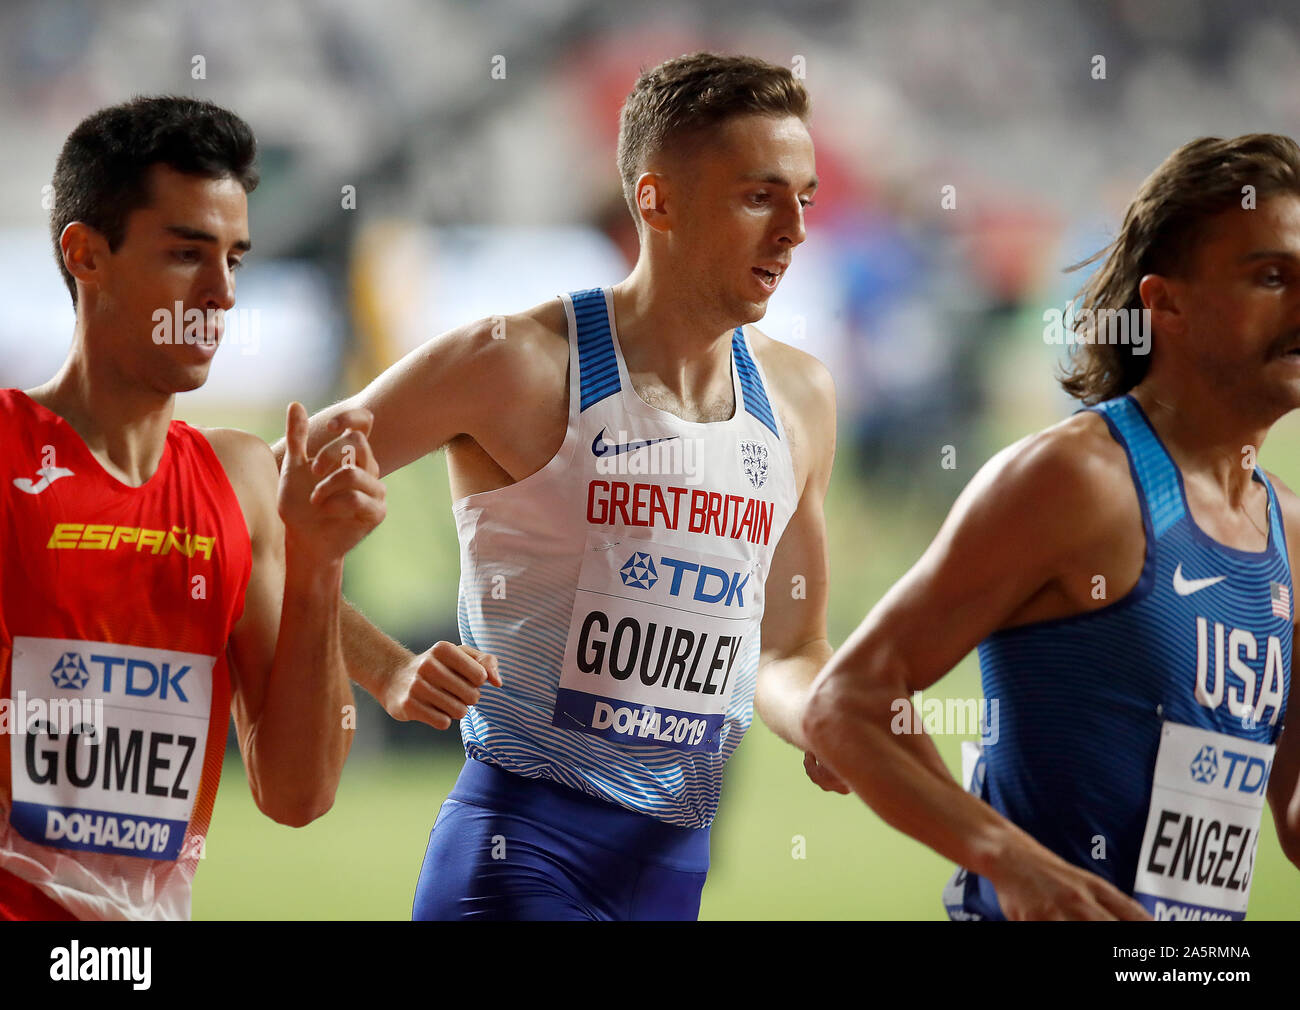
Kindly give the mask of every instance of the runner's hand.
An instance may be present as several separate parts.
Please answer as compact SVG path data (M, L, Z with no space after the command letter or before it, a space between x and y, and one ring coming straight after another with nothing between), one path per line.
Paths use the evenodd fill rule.
M815 755L810 752L805 752L804 767L809 779L826 791L830 791L846 795L852 792L851 788L833 772L827 767L819 763Z
M296 402L289 404L286 421L286 449L280 477L277 508L285 526L286 545L291 544L301 554L325 564L341 561L345 554L381 522L385 514L385 490L367 440L371 420L369 411L358 411L352 419L357 426L344 432L333 441L313 461L307 454L308 418L304 407Z
M1027 844L1019 845L1002 859L996 878L990 876L1004 915L1009 920L1148 920L1152 918L1140 904L1097 875L1068 862L1026 836Z
M502 686L497 657L472 647L441 640L428 650L412 659L390 679L379 700L392 717L400 721L420 721L440 730L448 728L467 713L468 707L478 703L481 688L486 684Z

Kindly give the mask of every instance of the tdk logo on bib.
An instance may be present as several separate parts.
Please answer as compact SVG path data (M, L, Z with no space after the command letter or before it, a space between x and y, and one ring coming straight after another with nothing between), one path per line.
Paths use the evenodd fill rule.
M1219 758L1226 770L1218 784L1222 790L1248 794L1264 793L1271 768L1271 762L1250 754L1224 749L1217 755L1214 747L1206 745L1199 750L1190 766L1192 781L1207 786L1215 786L1221 766Z
M155 663L147 659L124 656L101 655L96 653L88 657L95 674L96 687L106 696L118 694L139 698L156 696L160 699L174 698L183 703L189 703L190 699L186 694L182 682L191 669L188 664L176 664L166 661ZM56 688L82 690L92 677L81 655L74 652L62 653L50 674Z
M161 701L171 697L183 703L190 703L182 683L191 668L187 663L155 662L140 658L93 654L89 657L97 672L102 674L102 690L106 696L119 693L132 697L142 698L157 696Z
M658 579L656 568L649 554L641 552L635 552L619 571L624 585L647 589L651 589Z
M79 654L72 652L67 652L62 654L51 672L51 677L56 688L65 689L83 689L89 679L89 675Z
M662 576L667 582L666 588L661 586L661 592L673 597L686 597L700 603L745 608L744 591L750 577L750 571L740 572L666 556L659 556L659 566L671 572L671 579L666 572ZM648 590L652 589L662 578L651 555L637 550L619 571L623 585Z
M1215 749L1210 746L1205 746L1198 752L1191 765L1191 774L1195 782L1208 784L1213 783L1218 770Z
M1271 767L1271 761L1251 754L1205 744L1200 747L1190 762L1189 770L1192 781L1203 786L1216 786L1225 791L1243 793L1248 795L1261 794L1265 791ZM1219 778L1221 769L1225 773Z

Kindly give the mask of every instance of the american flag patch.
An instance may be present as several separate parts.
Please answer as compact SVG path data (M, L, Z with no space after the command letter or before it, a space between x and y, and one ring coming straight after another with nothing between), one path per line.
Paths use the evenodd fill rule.
M1271 611L1274 616L1285 619L1290 619L1291 614L1290 590L1285 586L1276 582L1270 582L1270 595Z

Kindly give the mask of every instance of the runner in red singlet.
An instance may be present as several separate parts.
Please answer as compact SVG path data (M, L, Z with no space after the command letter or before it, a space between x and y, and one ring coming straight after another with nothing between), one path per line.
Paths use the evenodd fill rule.
M352 738L346 708L352 700L338 632L343 556L383 517L383 489L365 437L371 419L361 410L341 419L333 451L349 446L349 464L316 476L306 452L306 412L299 403L289 406L285 473L259 438L231 429L199 430L172 418L175 394L201 386L221 337L222 313L234 304L234 271L249 248L246 193L256 185L254 136L242 119L207 103L183 98L142 98L89 116L68 138L55 169L52 229L58 260L77 310L74 344L60 373L34 390L0 390L0 455L5 467L0 513L0 919L189 918L191 881L203 848L222 763L228 711L233 711L249 782L259 808L282 824L303 825L329 809ZM171 334L158 321L182 309Z

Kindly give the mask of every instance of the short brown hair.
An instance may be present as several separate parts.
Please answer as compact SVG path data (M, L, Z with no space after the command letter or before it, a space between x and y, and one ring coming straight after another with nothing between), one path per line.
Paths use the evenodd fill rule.
M1174 151L1143 183L1126 212L1118 236L1098 253L1068 269L1078 269L1105 257L1105 261L1078 294L1074 329L1078 337L1068 366L1058 378L1067 393L1089 405L1124 394L1141 382L1149 370L1150 355L1135 353L1133 345L1096 339L1097 312L1143 309L1138 289L1143 275L1179 276L1191 266L1195 249L1210 217L1243 204L1246 186L1252 187L1256 200L1285 192L1300 194L1300 148L1291 138L1273 134L1250 134L1227 140L1210 137L1193 140Z
M149 204L149 168L160 163L182 173L209 178L233 177L247 193L257 188L256 143L250 126L236 114L203 100L179 96L138 96L125 103L100 110L83 119L67 138L57 160L53 178L54 206L49 222L55 258L75 307L77 300L76 283L63 262L61 235L70 222L79 221L102 233L111 251L116 251L124 240L130 213Z
M679 146L699 139L705 131L732 117L746 114L793 115L807 122L811 105L807 91L789 69L752 57L699 52L670 59L640 75L621 109L617 159L625 199L639 230L641 224L635 193L636 180L654 155L670 146Z

